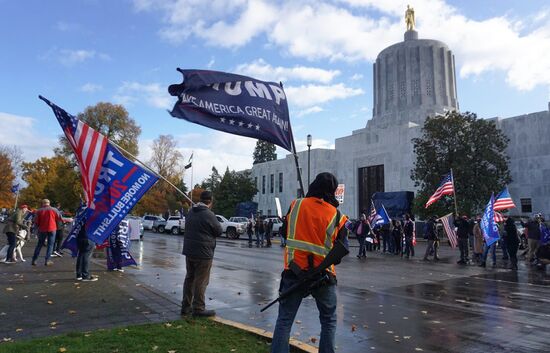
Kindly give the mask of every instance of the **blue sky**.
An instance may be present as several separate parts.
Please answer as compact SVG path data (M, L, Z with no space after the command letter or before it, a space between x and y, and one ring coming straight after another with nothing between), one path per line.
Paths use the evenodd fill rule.
M272 81L283 81L290 104L291 118L298 149L305 149L306 134L313 134L315 147L332 147L335 139L365 126L372 112L372 63L381 49L402 40L405 27L402 17L408 1L368 0L283 1L243 0L172 0L146 0L16 1L0 0L0 144L20 145L26 160L52 155L60 130L50 110L36 97L41 94L74 114L102 100L122 104L143 129L140 139L140 156L147 160L151 141L161 134L175 135L185 157L195 150L194 183L203 179L214 165L221 170L250 168L255 140L220 133L170 117L166 112L175 101L167 92L168 85L182 80L176 68L207 68L240 73ZM444 41L455 54L460 110L477 112L480 117L506 117L548 109L550 88L550 2L541 0L519 1L506 0L472 1L421 0L409 3L415 8L419 37Z

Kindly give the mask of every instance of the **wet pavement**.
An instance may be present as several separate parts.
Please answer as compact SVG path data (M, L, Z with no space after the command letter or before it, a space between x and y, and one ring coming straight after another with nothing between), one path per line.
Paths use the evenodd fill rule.
M356 247L338 268L338 319L337 338L338 352L526 352L546 352L550 346L548 323L550 316L550 274L528 268L521 261L519 271L513 272L504 268L506 263L499 259L498 268L482 268L475 266L460 266L455 263L459 251L443 246L441 253L442 261L437 263L421 261L425 245L421 243L417 246L417 258L408 260L392 255L369 253L366 261L355 258ZM221 238L218 243L210 283L207 292L207 306L216 310L221 317L273 332L277 311L277 305L260 314L261 307L276 297L282 265L282 249L276 244L270 248L249 248L245 240L229 240ZM180 303L185 269L185 258L180 254L183 242L182 236L161 235L146 232L144 242L134 242L132 252L142 265L136 269L128 269L124 276L150 287L176 305ZM310 297L304 299L291 333L295 338L314 345L319 339L320 328L314 301Z
M496 269L456 265L458 251L444 246L441 252L442 261L437 263L420 261L425 246L421 243L417 247L417 258L408 260L392 255L369 253L366 260L356 258L357 247L353 247L350 254L338 267L338 317L337 338L338 352L546 352L550 346L548 323L550 316L550 274L530 269L521 261L519 271L513 272L503 268L506 263L500 260ZM105 259L94 259L93 273L101 276L98 282L84 283L74 282L74 260L67 257L56 259L53 267L30 266L29 262L12 265L0 265L0 337L17 340L32 337L140 323L171 320L178 317L186 259L180 254L184 237L147 233L143 242L132 242L132 253L141 266L126 269L126 273L105 272ZM259 309L276 297L282 265L283 250L276 244L270 248L249 248L245 240L228 240L223 238L218 241L210 284L207 290L207 306L216 310L219 317L272 332L277 314L277 304L262 314ZM318 342L320 329L314 300L306 297L299 311L292 332L292 337L313 345ZM32 242L23 248L28 260L34 246Z

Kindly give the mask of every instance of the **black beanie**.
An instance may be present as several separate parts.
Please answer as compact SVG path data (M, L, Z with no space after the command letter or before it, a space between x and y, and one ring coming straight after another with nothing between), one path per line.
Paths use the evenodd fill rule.
M338 186L338 182L336 178L332 173L324 172L317 175L315 179L310 185L306 197L314 197L321 198L335 207L339 207L339 203L335 197L335 192Z

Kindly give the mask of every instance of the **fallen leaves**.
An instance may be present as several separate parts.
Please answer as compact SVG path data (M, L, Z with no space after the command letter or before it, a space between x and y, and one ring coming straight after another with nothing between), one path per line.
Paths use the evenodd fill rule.
M152 351L154 351L158 350L159 347L157 346L153 346L152 349Z
M8 287L7 286L6 291L13 291L13 288L12 287Z
M12 338L10 337L4 337L3 340L3 342L11 342L12 340Z
M64 347L60 347L59 350L60 353L68 352L66 351L68 350Z
M76 314L78 312L74 310L69 310L68 313L72 315L72 314Z
M352 332L355 332L357 330L357 326L354 324L352 324L351 329Z
M310 337L310 342L315 344L317 342L317 338L315 337Z
M420 312L423 313L421 314L427 315L428 313L429 312L424 310Z
M48 305L52 305L54 302L52 300L48 300L47 303Z
M173 327L172 326L172 324L170 323L166 323L163 325L167 328Z
M24 330L22 328L18 328L14 331L18 332L22 332Z

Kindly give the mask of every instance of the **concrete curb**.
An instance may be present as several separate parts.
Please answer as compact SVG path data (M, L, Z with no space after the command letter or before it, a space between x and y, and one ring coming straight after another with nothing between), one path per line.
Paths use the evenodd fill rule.
M271 332L251 326L229 320L224 319L217 316L212 318L213 321L236 328L266 338L272 339L273 335ZM295 348L303 352L310 353L318 353L318 348L316 347L290 337L290 345Z

